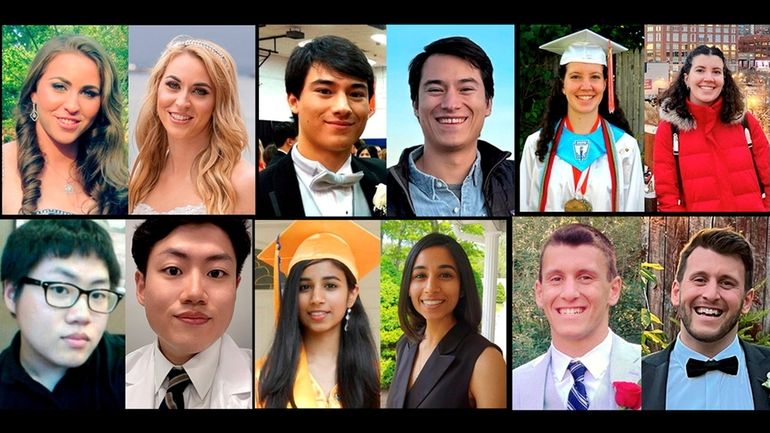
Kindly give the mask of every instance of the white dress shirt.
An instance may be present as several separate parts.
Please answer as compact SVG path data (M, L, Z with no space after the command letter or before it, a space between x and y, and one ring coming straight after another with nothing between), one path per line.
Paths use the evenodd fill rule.
M183 395L185 408L211 408L210 400L211 395L209 391L219 363L220 348L222 341L221 337L204 351L199 353L182 365L192 382L184 390ZM153 349L155 353L154 379L155 399L155 408L159 407L167 392L168 384L167 376L170 370L175 367L161 352L157 343Z
M316 207L321 215L312 215L313 211L310 206L304 205L306 216L353 216L353 186L335 188L324 191L315 191L310 189L311 182L316 175L329 170L320 162L311 160L302 155L301 150L301 145L298 143L290 154L292 158L300 187L309 192L312 197ZM346 175L353 173L351 165L351 157L349 156L341 167L336 173Z
M551 363L550 370L553 374L553 379L556 390L566 409L569 393L574 384L574 378L569 370L568 366L571 361L580 361L587 369L583 382L585 387L589 403L589 408L603 379L609 368L612 345L612 333L610 331L602 342L590 351L581 357L577 358L573 358L561 352L552 345L551 350Z

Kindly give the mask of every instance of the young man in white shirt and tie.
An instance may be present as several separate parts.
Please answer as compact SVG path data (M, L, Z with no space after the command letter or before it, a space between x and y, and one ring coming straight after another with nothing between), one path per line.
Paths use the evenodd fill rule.
M609 309L620 299L622 280L617 270L615 248L605 235L593 227L582 224L568 224L555 230L545 243L541 252L539 277L535 284L535 297L538 307L543 310L550 326L551 345L547 353L513 370L513 410L598 410L617 409L616 395L618 382L626 382L634 386L641 377L641 351L639 345L627 342L609 329Z
M664 350L645 357L642 362L643 409L698 410L709 409L770 410L770 389L762 387L763 382L770 383L770 348L747 343L737 337L740 315L750 311L754 297L752 286L754 262L752 247L743 236L730 229L711 228L698 231L683 249L680 255L676 276L671 289L671 300L680 320L680 331L676 339Z
M322 36L293 51L287 64L285 78L288 103L298 126L297 142L288 155L260 173L257 206L257 213L260 218L269 217L293 218L309 216L372 216L383 210L373 204L373 198L379 184L386 183L386 169L383 161L375 158L361 159L351 155L351 150L362 135L368 119L374 112L374 73L363 52L349 40L335 36Z

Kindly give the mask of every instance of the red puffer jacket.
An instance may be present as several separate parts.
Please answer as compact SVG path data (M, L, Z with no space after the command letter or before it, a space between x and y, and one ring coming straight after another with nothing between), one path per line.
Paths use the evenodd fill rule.
M661 105L661 120L656 133L654 145L654 173L659 211L696 211L711 212L748 211L766 211L770 209L770 197L762 199L752 158L739 117L729 124L722 123L719 119L722 102L721 98L711 106L700 106L687 101L688 109L695 119L682 119L674 110L668 111L666 101ZM770 195L770 162L768 154L768 141L757 120L749 113L745 113L753 141L753 157L766 191ZM677 204L680 194L672 148L672 123L678 126L680 147L679 164L684 192L684 206Z

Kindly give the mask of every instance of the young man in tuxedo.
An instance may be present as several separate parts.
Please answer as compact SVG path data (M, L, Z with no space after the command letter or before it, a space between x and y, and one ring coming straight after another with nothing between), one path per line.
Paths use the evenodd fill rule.
M681 252L675 280L672 284L671 299L680 320L680 331L676 339L664 350L645 357L642 362L643 409L763 409L770 410L770 390L762 386L770 369L770 348L743 342L737 336L740 315L750 310L754 296L752 287L754 262L752 247L744 237L730 229L712 228L701 230L693 236Z
M298 128L297 142L288 155L260 173L257 206L258 217L294 218L308 216L373 216L382 206L373 206L373 198L379 184L386 184L386 169L383 161L374 158L360 159L351 155L351 149L361 136L369 118L374 112L374 73L363 52L349 40L335 36L322 36L293 51L287 64L285 78L288 102Z
M641 375L641 354L639 345L627 342L609 329L609 309L620 299L622 281L617 269L615 249L611 241L602 233L593 227L582 224L569 224L556 229L545 243L541 252L539 277L535 284L535 297L538 307L543 310L550 325L552 342L548 352L513 370L513 410L598 410L617 409L615 382L637 383Z

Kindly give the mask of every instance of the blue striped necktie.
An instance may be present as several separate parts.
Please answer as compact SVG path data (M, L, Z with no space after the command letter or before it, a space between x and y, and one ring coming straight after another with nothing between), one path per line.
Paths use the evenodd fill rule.
M165 396L159 407L160 410L179 409L184 409L184 400L183 395L184 389L192 382L184 369L172 368L167 375L168 381L167 391Z
M569 410L587 410L589 406L586 389L584 383L585 374L587 370L585 366L579 361L571 361L568 366L574 380L573 386L570 390L568 398L567 406Z

